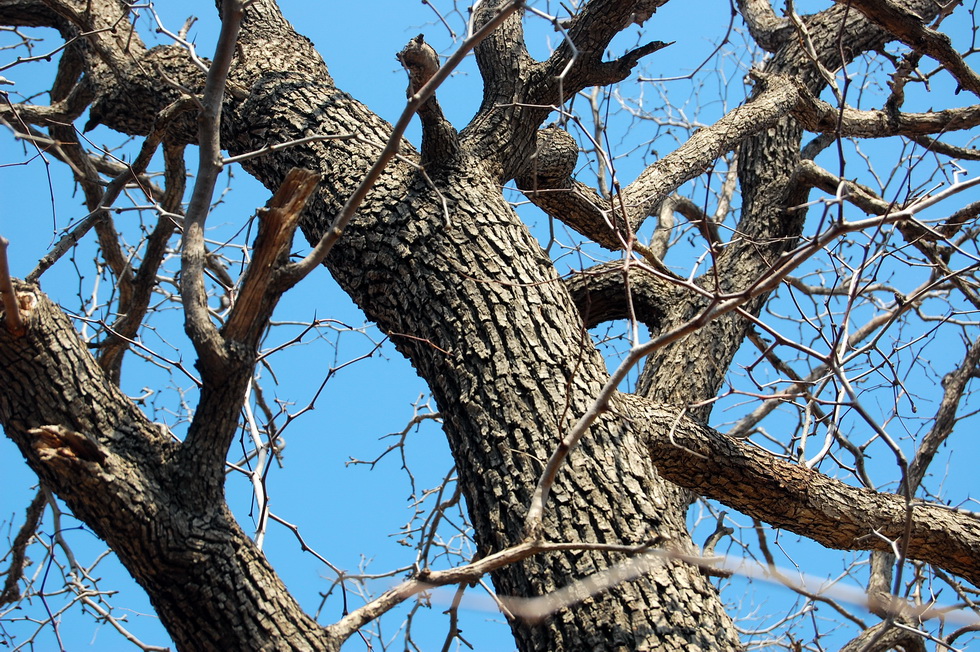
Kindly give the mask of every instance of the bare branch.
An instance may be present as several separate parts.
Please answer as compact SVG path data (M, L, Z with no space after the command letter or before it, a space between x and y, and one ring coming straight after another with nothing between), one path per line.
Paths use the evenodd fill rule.
M980 76L968 66L961 56L951 45L949 37L924 25L922 17L893 0L847 0L847 4L858 10L870 19L900 39L915 51L926 54L940 62L958 82L960 87L980 96Z
M906 543L905 556L927 561L976 583L980 578L980 516L918 501L909 504L905 497L855 488L817 472L779 459L767 452L721 434L686 417L681 417L639 397L622 395L614 407L646 434L651 457L656 460L658 470L674 482L776 526L801 534L831 548L891 551L890 541ZM904 541L907 528L911 536Z
M456 131L445 117L433 91L430 97L418 107L417 111L422 123L422 138L421 153L423 166L434 164L452 166L459 158L459 141ZM438 55L432 47L424 42L421 34L409 42L397 57L408 72L410 81L407 93L410 99L418 90L423 88L437 72L439 67Z
M205 259L204 230L217 177L222 165L220 138L221 112L226 80L236 51L236 43L245 11L245 3L241 0L223 0L222 25L214 58L209 69L205 85L198 131L199 159L197 180L188 206L183 233L181 287L185 317L185 329L206 366L221 367L226 354L208 310L204 276Z
M26 518L12 544L11 551L11 562L9 568L4 572L7 576L0 597L0 607L17 601L21 597L18 584L22 578L26 561L26 549L30 541L34 536L46 503L46 498L43 490L38 490L27 509Z
M653 211L668 194L690 179L704 172L715 159L732 150L749 135L759 132L783 117L796 106L799 100L798 88L790 79L780 78L763 78L764 90L749 102L733 110L709 127L700 130L674 151L649 166L628 186L623 190L624 202L630 211L631 222L636 224Z
M801 102L793 113L809 131L839 134L846 137L873 138L901 135L908 136L920 136L974 128L980 124L980 105L919 113L905 113L876 110L861 111L848 107L841 108L835 107L813 96L808 92L802 92Z
M793 31L789 19L777 17L769 0L737 0L738 7L754 40L765 50L769 52L774 52L780 48Z
M241 282L241 287L234 305L221 332L224 341L240 342L255 347L271 316L272 310L285 288L277 282L277 276L287 263L289 250L303 211L320 178L318 174L305 170L295 168L289 172L280 188L269 202L268 208L259 211L259 228L253 249L252 259Z
M944 377L941 384L944 390L943 398L929 431L923 438L909 467L908 480L910 487L914 490L919 486L935 454L950 435L956 422L956 414L969 380L976 377L978 364L980 364L980 339L976 339L970 346L962 362Z

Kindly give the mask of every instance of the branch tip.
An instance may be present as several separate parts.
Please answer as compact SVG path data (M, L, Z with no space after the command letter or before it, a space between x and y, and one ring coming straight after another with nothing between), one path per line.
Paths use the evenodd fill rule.
M409 98L427 83L439 69L439 58L434 48L425 42L423 33L410 40L402 50L395 56L409 74L410 82L407 94Z

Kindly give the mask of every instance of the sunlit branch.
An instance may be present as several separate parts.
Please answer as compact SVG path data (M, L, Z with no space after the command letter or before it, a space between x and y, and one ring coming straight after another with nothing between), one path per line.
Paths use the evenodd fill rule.
M714 160L732 150L748 136L758 132L782 118L799 102L798 88L790 81L782 78L767 78L765 90L751 101L731 111L711 126L699 130L678 148L646 168L637 178L623 190L624 201L631 213L631 220L650 213L664 197L685 182L705 172Z
M837 223L796 249L783 255L764 273L740 293L716 296L690 283L690 288L705 295L710 301L703 310L689 321L639 346L634 346L600 391L592 404L567 433L548 461L536 487L525 520L526 536L537 537L540 532L545 504L560 467L599 416L608 410L610 402L631 369L649 354L694 332L718 317L738 309L750 299L775 289L785 276L844 234L878 227L912 217L924 209L980 183L980 176L951 186L933 196L920 199L901 211L859 221Z
M652 458L656 460L658 471L673 482L778 527L798 533L831 548L892 551L893 545L901 546L905 557L930 562L972 581L980 579L976 553L980 548L980 519L977 514L950 509L943 505L908 500L905 496L857 488L813 470L780 459L768 452L729 437L687 418L678 421L676 410L661 407L642 397L622 395L618 404L635 428L643 432Z
M19 530L12 543L10 553L10 563L8 567L2 574L6 574L6 579L0 597L0 607L13 603L20 599L21 595L18 585L22 578L25 566L28 561L26 550L30 541L34 536L47 502L43 491L38 490L26 511L27 515L24 523Z
M770 52L774 52L782 46L792 31L792 27L788 18L778 18L769 0L737 0L738 7L754 40L764 49Z
M224 0L221 29L214 57L209 69L205 84L198 129L199 161L196 182L187 208L183 234L181 274L181 292L185 315L185 327L200 356L215 363L226 355L216 328L211 320L207 304L207 293L204 282L205 252L204 230L216 181L221 168L220 123L225 85L236 50L236 45L245 9L243 0Z
M6 329L15 337L22 337L26 331L20 312L19 300L13 286L8 263L7 252L9 241L0 235L0 293L4 310Z
M916 113L889 112L882 110L859 110L849 107L835 107L803 91L801 95L802 101L793 113L807 129L815 132L832 133L842 137L867 138L880 138L894 136L917 137L973 129L980 124L980 105ZM975 158L978 153L974 150L961 150Z
M961 56L952 46L948 37L943 34L924 25L921 17L892 0L847 0L847 4L862 12L867 17L903 41L906 45L939 61L959 83L960 87L980 96L980 76L968 66Z
M913 491L919 486L935 454L952 432L956 421L957 412L968 382L976 377L978 364L980 364L980 339L976 339L970 346L961 363L943 377L941 382L944 392L942 400L933 420L933 424L922 440L908 469L908 483Z

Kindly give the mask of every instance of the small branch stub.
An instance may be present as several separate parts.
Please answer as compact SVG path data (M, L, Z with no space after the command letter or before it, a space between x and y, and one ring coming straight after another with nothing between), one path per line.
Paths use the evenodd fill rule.
M429 81L439 69L439 60L436 51L424 41L424 35L420 34L409 41L405 48L396 55L397 59L408 72L410 81L406 96L411 97Z
M253 257L245 274L239 296L222 332L226 340L254 343L265 327L265 322L282 293L290 286L289 282L277 287L276 277L287 263L290 245L304 209L320 179L319 174L299 168L292 168L265 210L259 211L259 229L254 246Z
M403 50L396 55L398 60L407 71L409 78L407 93L410 103L418 103L417 112L422 124L422 139L421 150L423 167L429 167L434 163L446 165L452 164L458 160L459 152L458 134L445 117L433 91L428 97L423 99L421 92L440 70L440 64L437 52L424 41L424 36L420 34L409 41Z
M33 309L36 299L32 294L18 295L14 290L7 259L7 248L10 242L0 235L0 292L4 314L4 320L7 330L15 337L20 338L27 332L21 312L28 312Z

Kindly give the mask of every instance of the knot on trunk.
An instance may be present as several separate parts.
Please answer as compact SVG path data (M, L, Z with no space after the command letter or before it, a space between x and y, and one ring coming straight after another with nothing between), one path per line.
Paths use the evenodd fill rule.
M562 182L569 180L575 168L579 151L578 146L573 137L566 131L555 125L538 131L536 139L536 151L530 158L524 173L517 178L518 185L523 189L545 189L562 187Z

